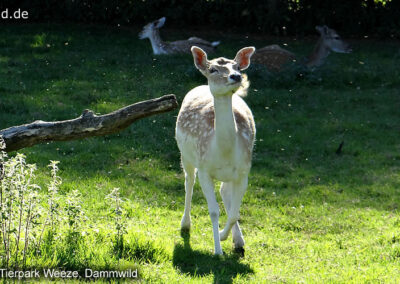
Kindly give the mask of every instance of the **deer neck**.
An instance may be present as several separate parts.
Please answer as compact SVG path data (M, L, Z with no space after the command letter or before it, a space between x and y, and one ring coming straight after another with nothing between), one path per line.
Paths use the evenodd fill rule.
M325 58L329 55L330 51L328 47L324 44L322 39L319 39L319 40L316 45L313 52L309 57L309 59L306 65L309 67L317 67L321 66L324 62Z
M231 94L226 96L222 96L214 97L214 107L215 117L214 126L217 146L221 154L232 154L236 143L236 124L233 113L232 106L232 98Z
M157 29L153 30L151 36L149 37L152 47L154 54L165 54L164 45L165 45L160 36L159 31L160 30Z

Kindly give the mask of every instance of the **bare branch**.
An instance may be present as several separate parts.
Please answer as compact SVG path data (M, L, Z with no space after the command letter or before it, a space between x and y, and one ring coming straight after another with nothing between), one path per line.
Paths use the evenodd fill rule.
M176 108L178 104L174 95L166 95L162 97L133 104L117 110L108 114L98 116L89 110L84 110L81 116L77 118L69 120L50 122L40 121L35 121L31 123L12 127L0 130L0 136L2 136L6 145L5 151L9 152L28 147L48 141L63 141L79 139L87 137L107 135L121 131L137 120L146 117L156 114L170 111Z

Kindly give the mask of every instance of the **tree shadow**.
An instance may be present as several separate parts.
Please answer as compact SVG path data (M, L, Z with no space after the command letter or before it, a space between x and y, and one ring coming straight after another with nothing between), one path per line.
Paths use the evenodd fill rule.
M182 231L181 235L185 244L176 244L173 253L173 266L182 273L188 274L192 276L204 276L210 274L214 275L214 283L232 283L234 278L238 275L253 274L254 272L252 268L247 264L240 263L240 254L232 254L220 256L216 256L211 253L195 250L192 249L190 245L190 233L187 231Z

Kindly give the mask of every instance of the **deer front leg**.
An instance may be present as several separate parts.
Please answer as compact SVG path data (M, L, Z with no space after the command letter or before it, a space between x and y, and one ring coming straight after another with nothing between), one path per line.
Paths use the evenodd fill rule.
M242 199L247 188L248 180L247 176L238 182L233 183L225 189L228 189L227 193L224 193L229 200L228 219L226 224L224 228L220 233L220 240L226 240L233 226L235 226L233 233L235 244L235 248L243 247L244 242L240 228L238 224L239 216L239 212ZM235 241L235 234L237 239Z
M190 230L191 224L191 219L190 215L191 207L191 203L193 191L193 186L194 186L196 174L195 169L193 166L187 163L182 159L182 163L185 174L185 207L183 216L181 222L181 230Z
M221 185L220 191L227 214L229 214L229 213L231 206L231 200L233 192L233 184L231 183L223 182ZM242 248L244 245L244 240L238 221L236 221L232 227L232 235L235 248L236 249ZM226 239L223 239L220 233L220 240L223 241ZM228 236L227 234L226 237Z
M219 227L219 207L215 197L214 186L212 178L205 172L199 170L199 181L203 192L206 198L208 204L209 214L211 219L213 231L215 251L215 255L221 255L223 254L220 242Z

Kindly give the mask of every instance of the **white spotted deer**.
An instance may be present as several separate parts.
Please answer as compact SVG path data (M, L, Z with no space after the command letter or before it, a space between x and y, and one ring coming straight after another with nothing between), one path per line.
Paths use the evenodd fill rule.
M166 42L162 40L159 33L159 29L165 24L166 19L167 18L163 17L146 25L143 29L139 34L139 38L142 39L148 38L150 40L152 47L154 55L165 54L190 53L192 46L199 46L204 50L209 53L215 51L215 47L220 43L219 41L211 42L196 37L192 37L186 40L182 40L170 42Z
M190 230L191 220L190 214L193 189L197 172L200 184L207 201L209 213L212 222L215 250L215 254L222 254L220 241L226 240L231 230L235 249L243 252L244 240L238 221L240 205L248 184L248 176L251 166L252 154L256 131L253 116L248 106L241 97L247 94L249 84L246 76L240 73L250 65L250 58L255 51L255 47L247 47L238 51L234 60L223 58L218 58L208 61L206 53L200 48L195 46L191 48L194 59L194 63L197 68L208 80L208 85L199 86L188 92L184 99L177 119L176 130L176 140L181 153L181 158L185 176L185 208L181 223L181 230ZM222 182L220 191L227 214L227 222L223 230L219 232L219 207L215 197L214 186L215 179Z
M316 30L320 33L320 37L314 48L313 52L308 57L305 63L306 66L312 69L320 66L324 63L326 58L331 52L344 53L350 53L351 51L349 44L342 40L336 31L325 26L316 26ZM271 71L281 71L285 65L296 60L296 55L282 48L278 45L271 45L258 49L253 58L253 62L264 65Z

